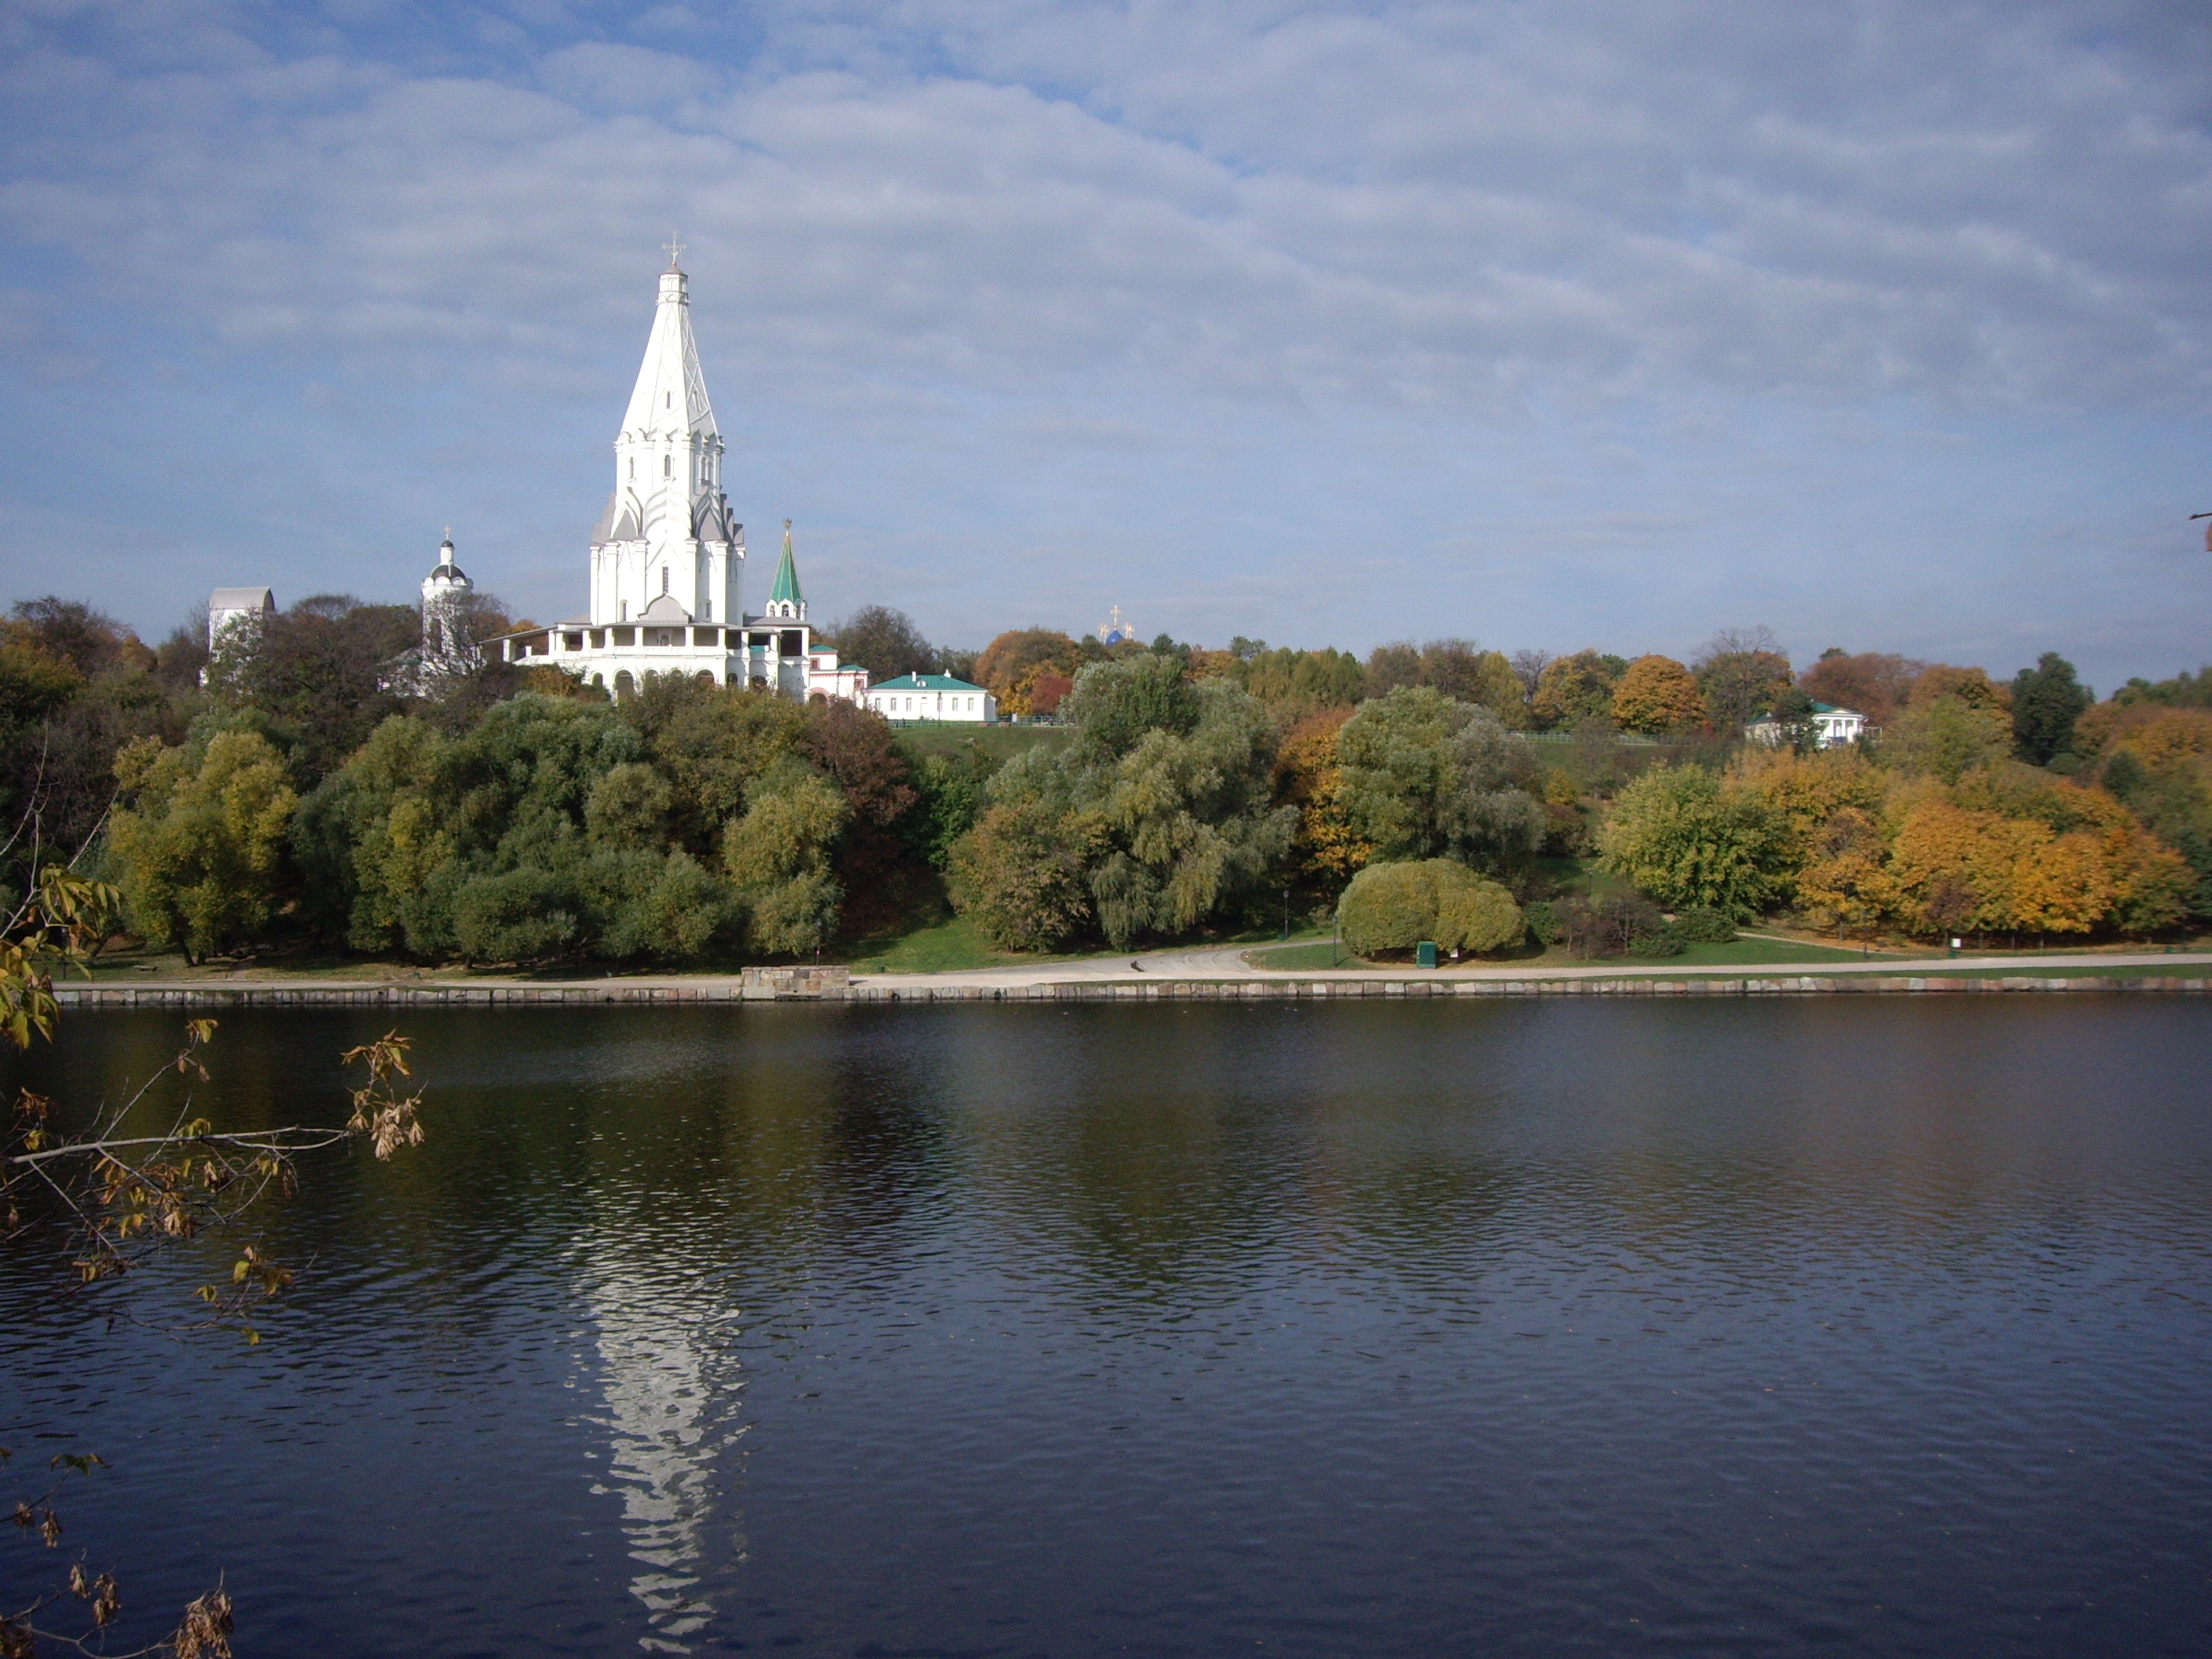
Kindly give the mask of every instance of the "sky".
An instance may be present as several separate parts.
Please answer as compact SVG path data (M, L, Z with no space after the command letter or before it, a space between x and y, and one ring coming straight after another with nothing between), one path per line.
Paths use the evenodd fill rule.
M2212 553L2189 515L2212 504L2212 8L2192 4L1729 2L1328 5L1277 0L883 0L862 6L8 0L0 10L0 524L6 597L83 597L157 639L228 584L410 601L447 526L477 582L539 621L574 614L671 231L678 234L757 605L787 517L817 621L879 602L971 648L1009 626L1094 629L1116 604L1144 634L1364 650L1396 637L1689 657L1718 629L1771 626L1802 665L1830 646L2014 669L2058 649L2100 690L2212 660Z

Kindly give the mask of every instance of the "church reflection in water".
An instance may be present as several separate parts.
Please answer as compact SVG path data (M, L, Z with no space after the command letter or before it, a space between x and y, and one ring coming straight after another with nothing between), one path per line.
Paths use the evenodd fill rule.
M584 1260L585 1292L595 1327L603 1407L594 1422L605 1434L606 1474L594 1492L617 1496L630 1569L629 1589L647 1610L647 1629L639 1644L648 1652L687 1653L716 1614L702 1585L710 1573L709 1552L726 1552L725 1561L742 1558L744 1544L738 1512L723 1486L745 1428L739 1412L744 1379L733 1345L737 1313L720 1305L707 1274L642 1257L618 1225L592 1242Z

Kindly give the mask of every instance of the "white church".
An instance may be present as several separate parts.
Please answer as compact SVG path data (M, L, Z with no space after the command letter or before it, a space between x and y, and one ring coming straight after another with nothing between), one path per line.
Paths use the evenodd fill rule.
M724 489L724 447L704 383L690 315L686 276L672 259L659 282L659 301L644 358L615 447L615 487L592 540L588 611L550 626L518 630L489 644L507 661L556 665L617 696L636 689L651 675L678 674L804 699L823 696L861 702L867 681L866 669L840 664L835 647L813 643L787 520L778 566L763 605L754 616L742 613L739 582L746 555L743 526L734 521Z

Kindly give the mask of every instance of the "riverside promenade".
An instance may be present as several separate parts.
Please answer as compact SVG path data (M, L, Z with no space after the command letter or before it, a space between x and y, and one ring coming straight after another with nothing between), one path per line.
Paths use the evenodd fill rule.
M1691 966L1623 963L1578 965L1455 964L1433 970L1355 966L1282 971L1253 964L1243 947L1212 947L933 973L858 972L842 966L751 968L736 975L579 975L572 977L423 974L331 977L245 972L233 976L56 983L55 996L66 1006L514 1006L546 1004L799 1001L913 1002L1583 995L1772 995L1837 994L2145 992L2203 994L2212 990L2212 951L2039 954L1838 960L1829 963Z

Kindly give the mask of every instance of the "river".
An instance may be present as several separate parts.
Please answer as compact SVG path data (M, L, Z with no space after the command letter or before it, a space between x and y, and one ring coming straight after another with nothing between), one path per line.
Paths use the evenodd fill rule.
M727 1008L409 1012L430 1139L388 1167L342 1152L311 1158L267 1244L303 1272L261 1342L161 1334L203 1263L185 1259L95 1298L67 1297L18 1250L0 1289L0 1429L18 1488L58 1449L97 1450L110 1464L70 1496L65 1552L0 1540L9 1592L78 1549L120 1576L134 1629L224 1577L239 1606L240 1656L537 1655L2142 1655L2212 1651L2212 1000L2090 996ZM394 1023L389 1011L245 1012L223 1021L194 1106L229 1127L343 1115L337 1053ZM56 1043L9 1069L80 1117L173 1048L179 1018L143 1012L70 1013Z

